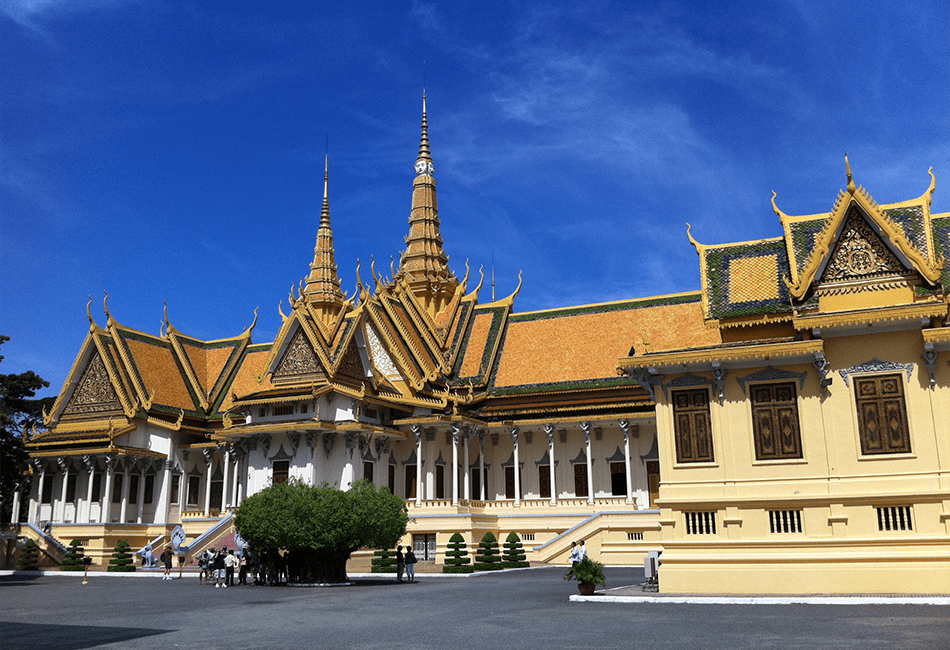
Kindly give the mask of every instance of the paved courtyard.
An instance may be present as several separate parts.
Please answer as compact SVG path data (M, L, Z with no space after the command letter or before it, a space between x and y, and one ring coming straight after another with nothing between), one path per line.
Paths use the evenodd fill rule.
M505 649L510 648L647 648L655 650L670 648L768 648L950 649L950 607L919 605L730 605L571 603L576 586L562 579L563 569L546 568L471 577L420 576L417 584L395 584L392 578L356 577L356 586L341 588L235 587L224 590L199 585L195 577L172 581L149 578L94 577L83 587L82 576L0 577L0 647L4 650L76 650L86 648L229 648L387 648ZM632 568L607 568L608 587L642 582L642 572Z

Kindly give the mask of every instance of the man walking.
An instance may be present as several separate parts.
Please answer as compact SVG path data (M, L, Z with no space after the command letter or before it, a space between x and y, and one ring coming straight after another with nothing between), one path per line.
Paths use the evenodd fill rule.
M398 544L396 553L397 571L397 583L403 582L402 578L405 568L405 559L402 551L403 547Z

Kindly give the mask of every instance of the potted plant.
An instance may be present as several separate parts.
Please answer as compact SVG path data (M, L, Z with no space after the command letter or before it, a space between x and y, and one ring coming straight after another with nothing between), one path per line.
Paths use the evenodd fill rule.
M596 585L606 586L603 570L603 565L588 558L584 558L581 562L571 568L566 575L564 579L574 579L578 581L578 586L579 590L582 595L590 595L594 593Z

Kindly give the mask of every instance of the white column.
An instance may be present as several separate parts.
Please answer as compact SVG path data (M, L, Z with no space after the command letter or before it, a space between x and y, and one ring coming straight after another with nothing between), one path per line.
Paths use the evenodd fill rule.
M514 501L515 505L520 505L521 497L520 474L519 449L519 431L517 427L510 427L509 431L512 438L513 446L514 474Z
M632 492L632 481L630 455L629 429L630 427L629 422L622 419L619 423L623 433L624 443L625 477L626 475L626 503L632 503L634 499Z
M92 521L92 492L94 480L94 475L96 467L95 458L89 455L83 456L83 461L88 470L88 476L86 498L86 504L87 512L84 521L91 523ZM79 520L79 514L77 508L77 523Z
M479 433L480 449L479 457L480 479L480 500L484 502L486 499L486 482L484 458L485 440L484 430Z
M171 471L173 463L173 451L170 450L167 457L163 463L164 467L163 475L162 500L161 507L157 510L156 515L161 515L161 521L155 523L166 523L169 521L170 509L170 502L171 482L172 478ZM179 482L179 502L181 502L181 497L182 487L181 482Z
M452 424L452 502L453 506L457 506L459 497L458 472L458 451L459 437L461 433L461 424Z
M38 526L39 520L39 513L41 505L44 476L42 465L38 460L33 460L34 470L34 475L38 474L39 478L37 485L37 495L35 499L32 498L32 490L30 501L28 516L28 522Z
M127 457L123 464L123 481L121 497L120 514L120 523L126 523L128 501L130 482L129 460Z
M230 503L232 508L238 507L238 491L240 468L240 453L235 449L233 456L233 461L234 465L233 469L232 484L230 488ZM313 481L311 480L310 484L313 485Z
M235 472L239 472L241 477L237 484L237 496L235 502L240 506L242 501L244 501L244 485L247 481L247 463L248 453L245 449L237 459Z
M469 430L464 437L465 444L464 451L464 478L463 482L464 498L467 501L471 499L470 492L470 457L469 450L472 434Z
M581 426L586 442L586 463L587 471L588 493L588 503L594 503L594 495L592 469L591 446L591 425L587 422L582 422Z
M413 425L411 428L416 440L417 470L417 485L415 502L416 506L421 506L422 496L422 437L423 433L421 425Z
M105 479L104 490L101 494L99 523L109 523L111 518L111 505L112 479L115 462L115 456L108 453L105 457Z
M213 462L213 449L206 448L202 450L206 460L206 485L204 507L205 516L209 516L211 511L210 506L211 482Z
M69 466L68 459L62 457L58 457L57 462L61 469L63 474L61 490L61 499L58 507L59 513L58 521L65 523L67 487L69 472ZM55 514L51 515L51 520L55 520L56 518ZM54 507L53 509L53 513L58 509Z
M20 504L21 492L18 486L14 491L13 496L13 508L11 512L11 524L19 524L19 516Z
M222 511L230 507L229 486L230 468L231 458L230 449L227 445L224 449L223 467L222 502L220 505Z
M550 494L550 502L556 505L557 498L555 474L554 438L555 430L554 424L547 424L543 426L549 445L549 472Z
M143 458L138 462L139 474L139 478L137 494L137 503L136 524L143 524L144 499L145 487L145 474L147 465Z

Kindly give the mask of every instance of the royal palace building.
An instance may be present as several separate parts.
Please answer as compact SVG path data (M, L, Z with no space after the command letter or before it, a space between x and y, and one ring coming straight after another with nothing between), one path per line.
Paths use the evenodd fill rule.
M639 564L650 551L661 551L660 590L701 593L946 593L950 587L950 273L950 214L930 214L934 177L921 197L881 206L847 174L847 189L828 200L829 213L790 217L771 202L780 226L774 239L716 245L698 243L716 233L687 233L699 257L700 289L689 293L517 313L516 292L500 300L482 301L483 277L455 276L443 248L424 104L405 250L383 275L373 265L369 280L348 297L337 275L325 174L323 203L309 275L290 294L275 341L254 342L253 327L233 337L204 342L177 330L168 318L157 336L125 327L106 308L103 328L88 311L89 330L42 431L27 432L32 489L25 533L52 547L79 537L97 562L104 562L118 539L162 545L181 524L193 555L233 532L233 514L246 496L286 479L342 487L366 478L406 499L410 520L406 539L421 560L441 563L450 535L460 531L471 547L486 532L520 534L534 563L566 563L571 541L585 538L591 556L607 564Z

